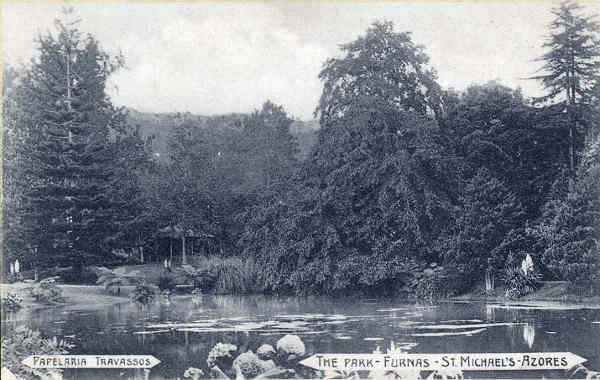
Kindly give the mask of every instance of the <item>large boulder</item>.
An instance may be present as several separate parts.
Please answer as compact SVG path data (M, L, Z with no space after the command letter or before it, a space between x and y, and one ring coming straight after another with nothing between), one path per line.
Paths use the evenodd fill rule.
M276 352L272 345L266 344L262 344L257 350L257 354L260 359L265 360L271 360L275 358L276 356Z
M253 378L257 376L275 368L275 363L271 360L266 361L261 359L255 354L251 351L241 354L233 361L233 367L239 369L245 378Z
M303 341L296 335L292 335L288 334L278 340L276 346L279 357L285 360L289 360L299 358L305 355L306 350Z
M217 343L209 353L207 360L208 368L213 368L211 367L217 366L222 369L230 368L233 362L235 354L237 350L237 346L232 344L222 343Z

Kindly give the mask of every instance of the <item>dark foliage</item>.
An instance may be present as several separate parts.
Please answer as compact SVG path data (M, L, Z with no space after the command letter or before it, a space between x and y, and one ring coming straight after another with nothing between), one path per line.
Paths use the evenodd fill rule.
M541 104L528 101L520 92L494 82L472 86L461 93L441 90L424 48L413 42L409 32L396 32L390 22L376 22L354 41L341 46L341 56L327 60L319 76L324 84L312 127L293 119L283 107L268 101L252 113L205 117L185 113L150 115L131 111L129 115L113 106L104 89L109 76L123 65L120 57L109 57L92 36L82 37L73 23L59 23L56 34L39 37L40 57L24 70L5 69L3 88L3 139L3 235L7 261L19 258L25 272L55 273L66 283L84 283L96 281L86 267L93 263L115 265L171 257L171 249L183 267L186 279L201 291L223 294L259 292L309 294L415 295L428 300L463 293L482 283L486 274L504 278L511 297L519 297L535 289L539 276L581 284L598 278L600 229L599 99L597 22L579 14L580 5L566 3L555 8L540 80L548 91ZM113 290L130 281L107 269L97 281ZM530 254L538 272L531 279L515 269L526 254ZM155 297L151 287L137 283L133 298L145 304ZM157 283L160 290L173 290L173 276L162 276ZM69 271L54 271L54 266L71 267Z
M157 286L161 292L166 291L172 291L175 289L176 285L175 279L171 276L165 275L159 277L156 284Z

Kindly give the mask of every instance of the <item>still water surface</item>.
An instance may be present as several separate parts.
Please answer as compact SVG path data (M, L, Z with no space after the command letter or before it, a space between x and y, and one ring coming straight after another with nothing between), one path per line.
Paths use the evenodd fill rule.
M195 305L188 296L158 301L145 308L127 303L81 309L60 307L34 311L28 310L4 317L4 323L25 324L42 331L44 335L63 337L76 345L71 354L153 354L162 362L150 372L150 379L182 377L183 372L190 366L206 369L206 359L209 351L218 342L233 343L244 351L257 349L262 343L273 344L286 333L298 334L305 343L309 353L370 353L379 348L383 353L392 343L411 353L514 352L546 352L569 351L588 359L586 367L600 372L600 305L524 304L494 304L482 302L444 302L424 305L387 300L355 299L333 299L322 297L204 296L201 303ZM503 377L554 378L565 377L560 371L541 371L537 373L489 372L467 373L466 377ZM106 378L125 379L134 376L126 371L108 370L102 375ZM83 370L72 370L65 373L67 379L86 379L91 375Z

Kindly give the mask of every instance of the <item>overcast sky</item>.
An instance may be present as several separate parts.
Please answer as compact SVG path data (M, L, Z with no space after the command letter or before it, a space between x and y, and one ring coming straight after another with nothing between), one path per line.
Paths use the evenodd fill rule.
M299 1L277 2L187 2L171 3L122 1L106 3L78 3L73 5L81 21L80 29L93 34L110 53L122 50L128 66L111 79L110 92L114 103L150 112L188 111L206 115L233 112L246 112L259 107L267 98L283 105L290 114L303 119L311 118L322 89L318 76L324 60L339 54L338 45L355 39L375 20L392 20L397 31L412 31L414 41L424 45L443 87L465 88L470 84L497 80L506 86L521 87L526 96L538 95L540 90L535 82L521 79L534 73L539 64L532 61L540 55L552 4L548 2L460 2L311 2ZM53 19L59 16L65 3L17 2L2 1L2 58L10 63L26 62L36 54L34 40L37 34L53 29ZM589 11L600 13L600 2L584 3Z

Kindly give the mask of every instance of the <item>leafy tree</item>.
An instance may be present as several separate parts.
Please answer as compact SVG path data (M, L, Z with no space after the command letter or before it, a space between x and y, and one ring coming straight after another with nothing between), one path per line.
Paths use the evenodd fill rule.
M267 288L276 291L294 291L304 293L331 293L357 289L395 292L408 282L411 273L423 262L436 259L428 248L449 222L453 194L452 157L446 157L444 149L437 141L438 127L430 117L435 107L437 86L433 73L425 68L427 58L420 47L414 46L407 33L394 33L391 23L376 23L358 40L342 47L346 54L344 58L328 60L320 76L324 81L324 90L317 111L320 115L321 130L313 154L293 182L294 186L281 197L274 197L262 207L252 212L255 218L249 222L242 241L248 255L256 251L264 272Z
M551 186L562 168L560 157L565 157L568 149L564 142L568 136L564 134L564 129L554 107L534 108L527 104L519 90L513 90L494 82L471 86L463 93L454 93L451 101L446 94L444 115L439 121L447 142L456 155L464 160L464 182L469 181L481 168L485 168L491 176L495 177L505 184L515 195L526 211L526 219L535 220L539 215L539 210L545 201ZM555 159L548 159L551 155Z
M218 226L216 220L217 204L210 189L212 174L211 169L221 158L222 154L214 145L211 149L194 125L184 122L172 131L169 141L170 151L171 152L169 162L161 169L162 175L159 190L160 198L156 201L160 203L161 224L180 231L182 242L182 263L186 265L187 261L185 242L190 230L194 234L211 234Z
M282 106L276 105L270 101L263 103L261 111L257 110L243 120L243 129L241 133L241 150L246 158L244 161L246 165L246 181L251 185L250 191L261 191L291 176L296 168L298 148L296 140L290 132L290 127L293 121L285 112Z
M357 103L372 104L374 99L383 102L382 107L413 112L424 115L440 112L441 91L436 81L436 73L425 65L430 61L422 46L414 44L408 32L395 33L391 22L376 22L367 31L365 35L352 42L340 46L345 57L329 59L318 77L324 82L324 88L317 108L322 129L332 120L350 116Z
M447 262L456 268L461 275L463 290L466 290L477 281L482 280L489 263L496 269L503 268L508 254L507 246L512 236L521 225L524 212L516 197L502 182L495 178L485 169L479 169L477 173L467 184L461 200L462 206L456 219L456 229L445 249L445 258Z
M183 117L179 124L172 129L169 138L169 160L165 168L161 195L157 201L162 205L162 224L179 226L211 237L212 243L216 243L221 254L234 251L247 209L253 206L268 192L276 191L295 171L297 163L297 144L290 132L291 119L282 107L267 101L261 108L249 115L241 115L230 125L225 125L221 119L210 119L204 125L193 119Z
M558 100L564 107L569 138L569 166L571 174L575 174L577 152L582 150L584 137L589 126L584 115L593 97L592 91L598 80L598 71L600 67L600 41L597 36L600 26L593 16L582 15L582 8L579 4L572 2L563 2L552 10L554 19L550 25L550 33L548 41L543 46L549 50L539 59L544 62L542 69L544 73L533 78L540 80L549 93L537 100L544 101L553 101Z
M105 254L104 239L111 234L111 220L120 205L112 202L110 187L114 185L114 146L111 142L111 133L121 128L122 114L113 107L105 91L106 81L110 74L122 66L120 57L112 58L103 51L98 42L91 36L82 36L74 22L56 21L57 33L39 36L39 59L34 61L23 76L20 88L22 102L21 106L27 115L23 121L26 129L25 154L27 160L25 174L19 179L29 182L22 187L24 198L19 211L24 229L24 235L46 264L69 263L79 265L84 259Z
M152 160L149 144L140 136L139 128L132 128L128 125L123 125L116 137L113 148L115 155L115 166L113 170L114 177L108 193L113 203L119 205L119 213L114 214L110 220L113 225L112 234L106 237L104 241L110 249L123 249L135 254L139 252L140 261L144 261L144 248L153 240L158 228L156 221L156 214L148 192L144 188L151 173L156 170L156 163Z
M543 262L557 277L568 280L590 279L597 275L600 265L600 159L598 138L594 142L589 144L584 154L584 160L577 173L575 181L568 181L563 177L556 182L552 196L544 208L544 212L539 224L531 231L541 249Z

